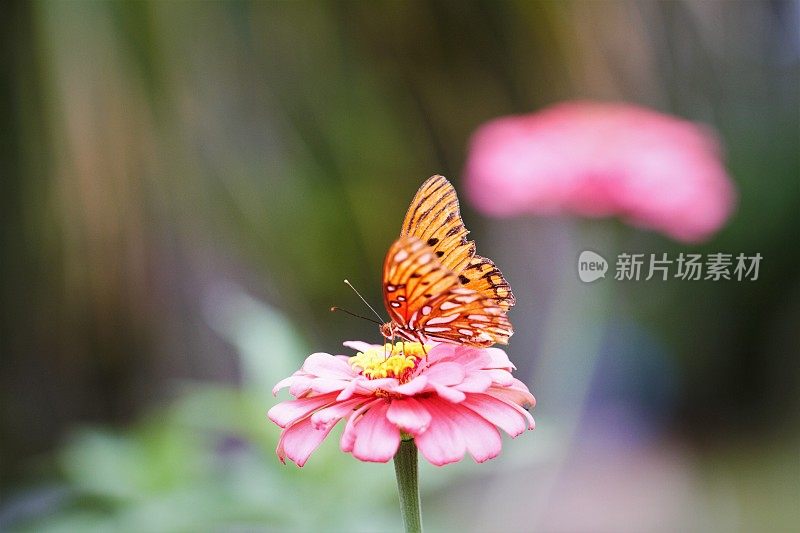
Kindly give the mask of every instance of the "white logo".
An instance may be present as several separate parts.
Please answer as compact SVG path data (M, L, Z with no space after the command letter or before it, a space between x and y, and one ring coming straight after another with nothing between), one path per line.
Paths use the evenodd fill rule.
M600 278L605 278L605 274L608 269L608 263L602 256L592 251L587 250L581 253L578 260L578 274L581 281L586 283L595 281Z

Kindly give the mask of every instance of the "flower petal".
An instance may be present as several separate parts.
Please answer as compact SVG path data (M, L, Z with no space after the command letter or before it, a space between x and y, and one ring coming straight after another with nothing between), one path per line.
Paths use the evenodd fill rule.
M338 401L343 401L351 398L358 388L359 384L355 379L346 385L339 394L336 399Z
M491 377L494 383L501 386L506 387L511 385L514 383L514 379L510 372L506 370L498 369L485 370Z
M319 394L323 394L331 392L339 392L345 389L351 382L350 380L323 378L316 378L311 381L310 385L310 389Z
M335 425L335 423L323 429L314 429L311 422L311 418L307 417L283 430L280 437L276 452L280 460L285 463L285 458L288 458L297 464L297 466L302 467L310 456L319 446L324 439Z
M268 418L281 427L286 427L291 424L323 406L332 403L336 398L334 393L318 396L308 397L282 402L272 407L268 412Z
M273 395L277 395L280 390L286 387L290 387L290 393L295 396L299 396L304 392L310 391L310 386L311 378L303 373L296 373L286 378L285 378L277 383L272 390ZM299 394L295 393L297 390Z
M439 466L459 461L463 456L466 450L466 443L460 430L438 405L443 403L433 398L429 398L422 402L426 409L430 412L432 417L428 429L415 437L415 442L422 455L432 464Z
M526 386L519 381L515 379L512 386L503 387L493 386L485 392L489 394L507 401L521 406L526 409L530 409L534 407L536 403L534 396L530 393Z
M300 376L296 376L296 380L292 382L289 388L290 394L296 398L304 396L312 390L312 386L313 378L310 378L305 375Z
M487 350L480 350L472 349L459 356L458 362L464 365L467 371L471 371L488 369L494 367L493 358L485 352Z
M380 397L365 404L356 410L350 415L340 440L340 448L346 452L352 452L355 442L357 434L355 429L355 425L365 412L373 406L383 401Z
M327 353L313 353L303 362L302 371L319 377L350 380L357 375L355 371L345 361Z
M491 423L499 427L513 437L517 436L522 433L531 426L533 420L528 413L515 404L510 404L503 400L487 394L470 394L465 401L460 404L472 410Z
M456 389L464 392L477 393L486 391L493 384L491 376L484 372L470 372L462 382L455 386Z
M358 397L342 402L336 403L320 410L316 411L311 417L312 426L316 429L327 428L335 424L340 419L351 414L354 409L366 399Z
M395 378L384 378L370 379L362 378L357 380L358 382L359 388L366 392L373 392L378 389L390 390L396 387L400 382Z
M414 378L410 381L402 385L395 386L389 389L393 392L404 395L411 396L418 394L424 390L428 384L428 380L425 375L421 375Z
M319 353L309 355L301 369L279 383L275 390L288 386L292 393L301 394L296 399L278 404L268 411L270 419L283 428L276 452L282 461L287 457L302 466L339 420L348 418L340 443L342 450L363 461L387 462L398 450L402 431L413 435L422 454L433 464L441 465L460 460L467 450L478 463L495 457L502 449L498 426L514 436L533 426L533 418L520 405L533 405L535 399L525 385L510 374L512 367L504 351L442 344L434 347L415 370L413 379L402 385L397 378L370 379L356 372L350 365L348 357ZM371 349L372 345L354 342L349 344L356 348Z
M382 347L381 345L375 345L371 344L361 341L344 341L343 346L351 348L362 353L372 349L378 349Z
M502 117L480 127L474 134L464 171L467 194L477 208L487 214L509 216L522 213L545 214L564 212L585 216L617 215L635 226L651 228L682 241L703 241L723 226L734 208L736 192L721 159L719 142L715 134L706 127L647 109L623 104L605 104L589 102L565 102L529 115Z
M460 383L465 377L465 370L463 365L453 362L442 362L433 365L426 371L425 375L430 382L442 385L454 385Z
M492 368L505 369L510 371L517 369L510 360L506 352L499 348L491 347L484 350L483 354L491 359L491 365L484 368Z
M465 408L460 404L447 404L443 402L441 408L446 411L458 426L464 437L467 449L476 462L480 463L495 457L500 453L502 446L502 441L499 433L493 424L473 411Z
M389 407L389 402L384 401L372 406L355 424L356 437L352 452L355 457L363 461L376 462L387 462L393 457L397 451L400 441L400 430L386 418L386 414Z
M431 415L420 402L412 398L392 400L387 412L387 419L398 426L402 430L415 435L424 432L429 426L431 419Z
M456 356L457 351L462 351L463 347L448 343L440 343L433 348L428 352L427 361L429 364L433 364L438 361L453 358Z
M433 387L438 395L440 397L450 402L454 403L458 403L462 401L466 398L466 395L462 392L454 388L449 387L440 385L436 383L433 383Z

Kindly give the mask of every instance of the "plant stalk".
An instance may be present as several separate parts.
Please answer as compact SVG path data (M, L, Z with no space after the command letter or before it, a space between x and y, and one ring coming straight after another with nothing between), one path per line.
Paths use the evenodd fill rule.
M400 446L394 458L394 463L397 480L402 517L406 533L422 533L420 499L418 485L418 470L417 447L412 439L401 441Z

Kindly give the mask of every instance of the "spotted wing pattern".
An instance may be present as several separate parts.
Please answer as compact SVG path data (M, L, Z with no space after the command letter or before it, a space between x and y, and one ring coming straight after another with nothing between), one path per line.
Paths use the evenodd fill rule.
M513 330L504 310L495 300L461 284L457 275L443 266L436 256L432 247L415 237L405 236L398 239L390 248L384 262L384 303L393 323L398 327L403 337L422 340L426 339L483 347L498 343L506 344Z
M459 278L462 284L466 287L476 291L485 296L494 299L499 306L506 312L515 305L516 301L509 284L503 276L492 260L478 255L474 255L465 269L459 274Z
M455 189L444 176L434 175L424 182L413 199L403 222L400 235L416 237L432 248L434 253L444 267L457 274L467 266L475 253L475 243L467 239L468 231L464 225L460 215L459 204Z
M455 190L445 177L438 175L434 175L423 183L412 201L401 228L401 236L414 236L430 247L442 266L455 274L462 285L492 299L505 311L515 304L515 299L508 283L500 271L491 260L477 255L474 242L467 239L468 232L460 215L459 204Z

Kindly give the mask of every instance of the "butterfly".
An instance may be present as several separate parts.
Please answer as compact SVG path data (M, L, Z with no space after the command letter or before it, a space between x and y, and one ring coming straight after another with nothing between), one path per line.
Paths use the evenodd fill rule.
M496 343L506 344L514 331L506 313L515 303L515 298L508 283L492 260L476 255L475 243L467 239L468 232L461 219L456 191L446 178L436 174L424 182L413 199L403 222L400 236L389 248L383 266L383 300L391 320L380 326L381 334L388 339L399 337L406 340L423 342L427 339L477 347L486 347Z

